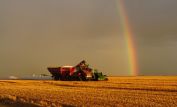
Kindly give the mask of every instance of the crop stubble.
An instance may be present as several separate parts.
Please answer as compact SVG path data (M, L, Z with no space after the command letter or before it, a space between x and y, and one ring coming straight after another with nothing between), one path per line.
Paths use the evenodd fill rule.
M81 81L63 81L41 80L0 80L0 103L7 105L30 107L35 106L33 107L43 106L41 107L49 106L53 107L64 106L68 107L77 106L84 106L88 107L95 106L118 106L122 107L143 106L156 106L173 107L177 106L177 76L140 76L138 77L109 77L109 81L85 81L87 82Z

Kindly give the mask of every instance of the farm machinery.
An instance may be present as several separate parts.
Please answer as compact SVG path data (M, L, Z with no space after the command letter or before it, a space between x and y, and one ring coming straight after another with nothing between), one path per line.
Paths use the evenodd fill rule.
M88 64L87 64L85 60L82 61L78 64L75 66L69 66L53 67L49 67L47 68L50 73L52 74L52 78L55 80L70 81L90 81L88 80L93 81L104 80L108 80L107 76L102 74L102 72L98 72L98 70L90 68Z

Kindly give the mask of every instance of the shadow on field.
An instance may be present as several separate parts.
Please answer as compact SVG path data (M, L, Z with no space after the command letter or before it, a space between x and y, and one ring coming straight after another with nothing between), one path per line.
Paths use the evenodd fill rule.
M12 81L7 81L1 80L0 83L17 83Z
M92 86L83 86L79 85L77 86L65 84L54 84L52 85L58 86L69 87L84 88L95 88L100 89L98 88L103 89L110 89L125 90L131 90L146 91L156 91L171 92L177 92L177 89L163 89L153 88L149 88L143 87L145 88L140 88L136 87L138 88L134 87L117 87L103 86L96 86L98 87Z
M34 104L17 101L14 101L10 99L6 98L2 98L4 99L0 99L0 107L41 107L39 106Z
M65 104L61 104L61 107L77 107L75 106Z
M15 101L8 98L4 98L2 99L1 97L0 102L0 107L44 107L42 105L40 106L35 104L22 102L20 101ZM59 107L74 107L76 106L65 104L60 104L62 103L58 104L61 106Z
M33 104L22 103L19 102L15 103L10 103L6 104L0 103L0 107L40 107L42 106L38 106ZM65 104L61 104L61 107L76 107L74 106Z

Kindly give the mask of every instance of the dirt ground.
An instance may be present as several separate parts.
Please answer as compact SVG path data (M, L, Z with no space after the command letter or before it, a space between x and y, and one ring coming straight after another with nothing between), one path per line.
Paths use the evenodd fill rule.
M41 80L0 80L0 107L58 107L83 107L81 106L88 107L137 107L135 106L142 107L177 107L177 76L139 76L137 77L109 77L108 81L67 81L63 81Z

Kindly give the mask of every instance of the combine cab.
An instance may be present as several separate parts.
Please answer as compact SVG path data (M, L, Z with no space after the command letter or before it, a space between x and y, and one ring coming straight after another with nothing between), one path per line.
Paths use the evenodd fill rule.
M55 80L71 81L80 81L95 80L95 81L100 80L108 80L106 75L102 75L102 72L98 72L97 70L94 70L88 67L90 66L83 60L84 61L81 61L78 65L74 66L70 66L54 67L49 67L48 70L52 75L52 78Z

